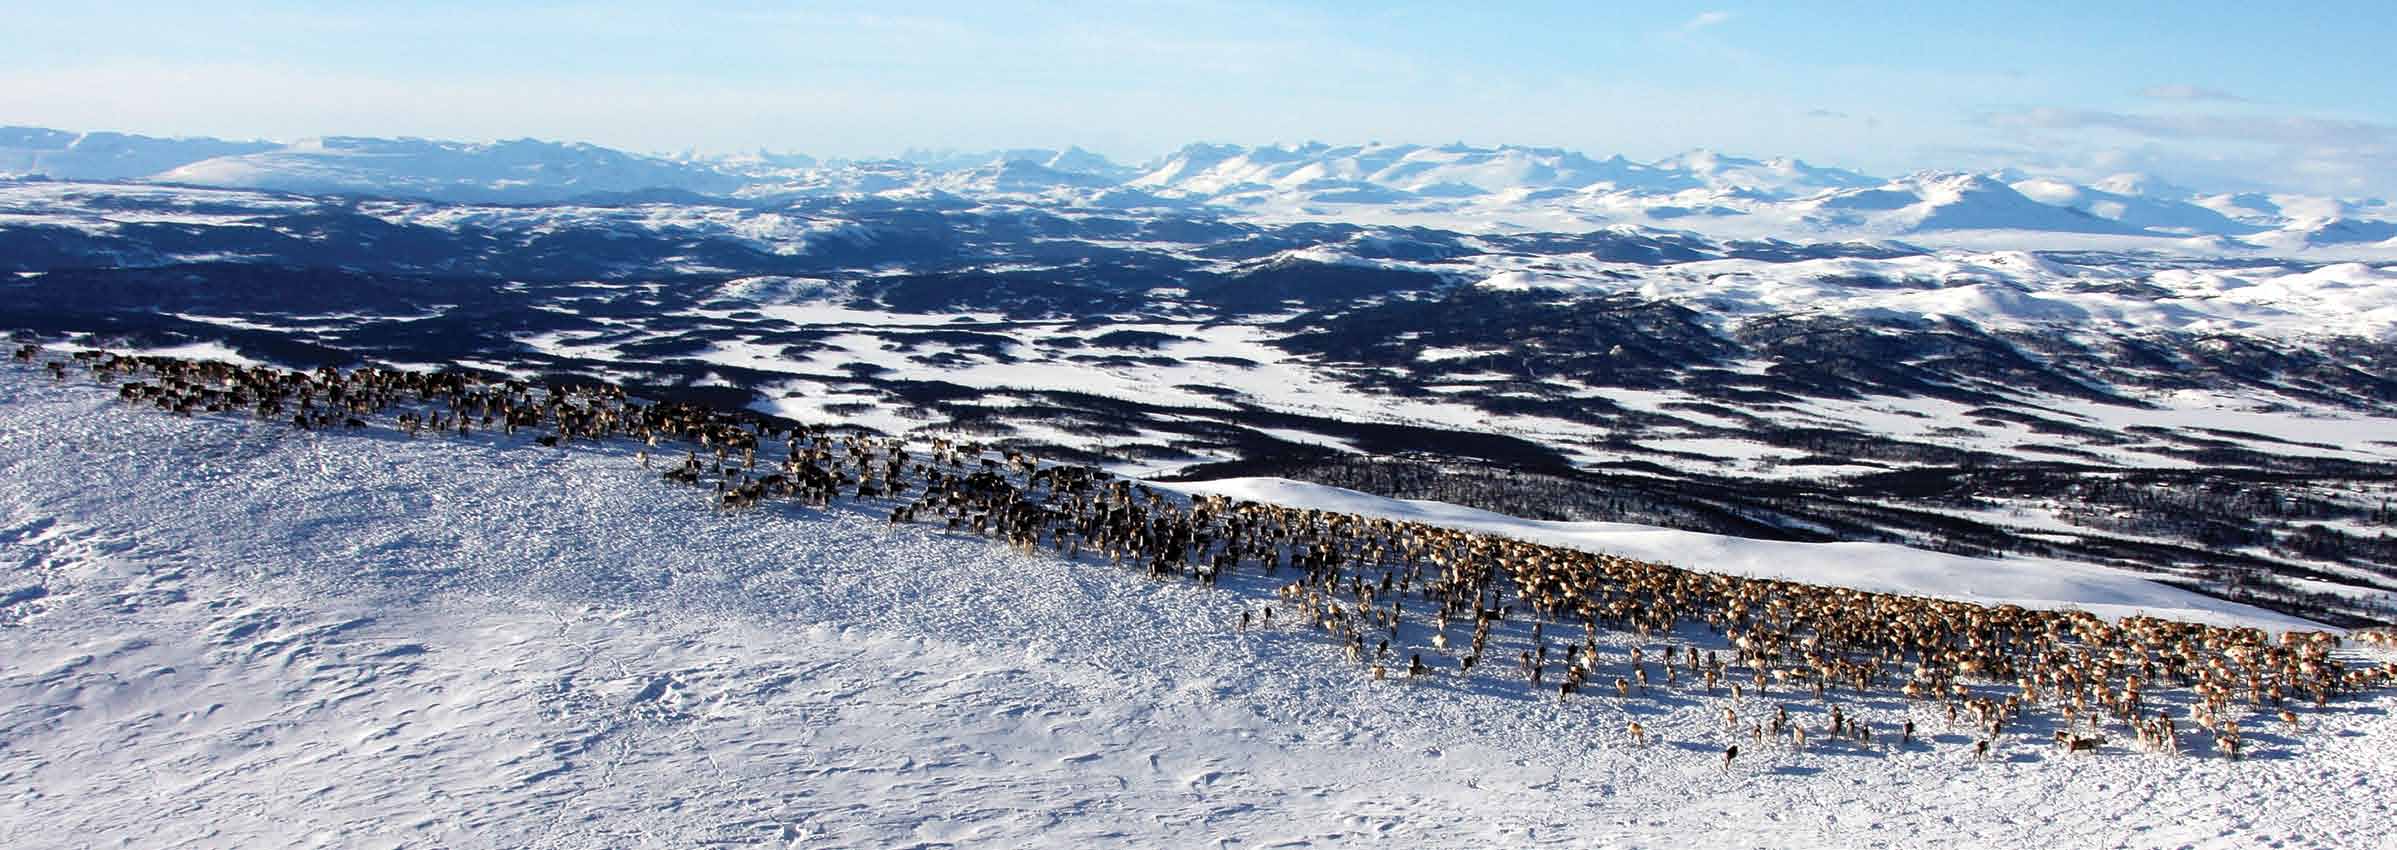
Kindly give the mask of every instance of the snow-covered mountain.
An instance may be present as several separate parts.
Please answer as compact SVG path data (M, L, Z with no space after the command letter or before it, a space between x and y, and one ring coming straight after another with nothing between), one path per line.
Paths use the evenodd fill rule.
M1764 160L1748 159L1701 149L1688 152L1654 163L1656 167L1690 174L1711 189L1724 192L1748 192L1762 197L1797 198L1827 190L1865 188L1882 181L1853 171L1815 166L1794 158L1780 157Z
M1804 238L1810 241L1895 238L1981 247L2105 247L2217 254L2310 252L2354 258L2397 254L2397 211L2383 201L2280 194L2211 194L2133 173L2085 183L2009 169L1989 173L1925 172L1886 179L1786 158L1750 159L1700 149L1648 163L1546 147L1394 144L1190 145L1142 166L1124 166L1082 148L907 152L888 160L823 160L798 154L650 157L589 145L520 140L485 144L406 139L324 138L288 144L179 139L14 128L0 131L0 174L71 180L135 180L200 186L457 201L521 203L665 193L755 202L880 193L911 197L933 192L968 200L1045 198L1088 206L1203 205L1256 221L1368 221L1476 232L1577 231L1615 225L1667 228L1729 238Z
M944 190L964 194L999 195L1034 194L1061 189L1070 190L1079 189L1102 190L1115 185L1118 181L1100 175L1058 168L1028 159L1011 159L1003 161L945 173L932 181L933 185Z
M238 415L170 416L0 360L0 581L0 741L0 844L14 848L420 846L1054 847L1223 845L1426 847L2049 847L2123 834L2124 845L2229 850L2268 835L2314 846L2365 846L2397 784L2386 750L2397 702L2381 689L2302 710L2302 732L2238 701L2250 758L2233 762L2189 731L2180 757L2143 752L2101 716L2102 753L2061 752L2047 706L2025 712L1977 759L1978 730L1884 683L1816 701L1792 684L1735 695L1668 671L1631 696L1543 694L1503 662L1468 677L1417 621L1391 634L1440 669L1380 681L1273 592L1285 580L1242 569L1214 586L1159 580L1098 555L1028 553L931 524L890 524L872 504L711 510L702 490L666 486L622 444L541 448L530 433L408 439L383 416L362 430L299 431ZM1271 479L1179 484L1180 489L1644 554L1657 549L1727 571L1936 592L1945 597L2292 628L2293 621L2114 570L2020 559L1972 559L1884 546L1766 544L1619 525L1542 523ZM1647 676L1667 649L1731 653L1728 638L1693 624L1652 633L1608 626L1588 638L1605 676ZM1522 607L1488 627L1490 658L1547 650L1570 628L1535 634ZM1811 741L1749 733L1781 710ZM1869 742L1826 732L1836 711L1874 732ZM1285 613L1275 627L1239 625L1266 605ZM1972 681L1974 696L2005 697L2012 683ZM2162 681L2147 704L2187 710Z
M1616 157L1601 160L1552 148L1389 145L1335 146L1312 143L1290 146L1191 145L1154 164L1130 184L1170 197L1201 199L1271 219L1375 220L1479 230L1584 228L1621 223L1739 237L1880 238L1903 237L1973 241L1977 232L2073 237L2076 245L2139 245L2171 249L2269 249L2377 242L2379 220L2354 215L2356 209L2387 210L2375 201L2346 202L2289 196L2289 202L2307 213L2282 215L2277 205L2227 214L2194 192L2139 175L2121 175L2091 186L2015 172L1977 173L1927 171L1887 180L1788 158L1757 160L1698 150L1644 164Z
M1505 193L1518 198L1552 196L1555 191L1607 191L1666 196L1695 189L1754 199L1793 199L1826 190L1868 186L1880 181L1854 172L1812 166L1795 159L1752 160L1698 150L1650 163L1636 163L1617 156L1601 160L1558 148L1394 145L1334 146L1310 143L1293 147L1187 146L1133 180L1134 185L1181 193L1214 194L1260 189L1302 190L1324 184L1363 183L1427 197L1453 197Z
M1597 184L1653 192L1668 192L1700 185L1690 174L1630 162L1618 157L1598 161L1575 152L1552 148L1395 145L1334 146L1310 143L1291 147L1245 147L1226 145L1194 145L1183 148L1129 182L1136 187L1187 194L1216 195L1258 190L1294 190L1364 184L1426 197L1444 197L1504 192L1536 192L1549 189L1585 189Z
M637 156L589 144L563 144L526 139L485 144L472 144L414 139L331 137L307 140L265 151L217 157L182 165L146 178L156 182L322 194L378 195L475 202L538 202L615 193L674 190L703 194L729 193L744 182L719 170L652 157Z
M2062 203L2044 203L1991 176L1971 173L1923 172L1871 187L1834 190L1801 200L1793 206L1805 211L1805 221L1824 228L1912 234L1954 230L1989 230L2136 235L2146 231L2139 226Z
M2191 200L2193 193L2146 181L2137 175L2121 175L2084 186L2050 178L2028 178L2012 182L2011 188L2040 203L2063 207L2151 232L2226 235L2247 235L2268 228L2239 221Z
M1135 168L1119 164L1101 155L1076 146L1060 150L1041 148L1022 148L991 151L925 150L907 150L892 158L934 172L968 171L1008 163L1028 163L1057 171L1101 178L1110 183L1120 182L1138 174Z
M274 150L281 146L268 142L242 142L205 138L170 139L108 132L79 133L32 127L0 127L0 175L37 175L66 180L127 180L149 178L193 163L219 157L252 154Z

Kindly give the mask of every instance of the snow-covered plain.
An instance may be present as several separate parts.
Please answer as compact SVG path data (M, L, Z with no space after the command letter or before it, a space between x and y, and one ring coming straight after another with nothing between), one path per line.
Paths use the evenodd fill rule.
M2304 734L2259 730L2254 759L2173 758L2110 747L2095 757L2060 757L2035 725L1974 764L1967 737L1899 699L1848 701L1880 727L1915 718L1927 739L1909 748L1763 745L1721 771L1722 700L1690 692L1560 703L1498 676L1377 684L1310 632L1233 630L1238 611L1265 599L1256 579L1209 590L1091 563L1016 554L985 541L914 526L891 529L868 509L713 514L696 494L659 485L621 450L544 450L504 439L406 441L387 431L332 436L231 419L181 419L120 408L105 391L0 369L0 847L774 847L1405 846L1446 847L2384 847L2397 793L2389 696L2307 715ZM1634 718L1663 740L1633 747L1623 729ZM1770 709L1751 694L1744 717ZM1813 726L1818 706L1792 705Z
M1556 448L1583 464L1632 458L1609 440L1613 426L1524 413L1492 413L1471 402L1434 396L1403 398L1352 385L1356 370L1277 348L1268 326L1225 324L1200 320L1117 322L1110 329L1153 332L1174 339L1148 349L1088 344L1086 332L1063 320L977 325L985 316L939 324L1013 335L1005 359L928 344L897 345L890 337L928 327L924 316L859 310L816 302L770 306L760 310L795 327L838 329L815 353L788 357L779 348L742 341L713 343L692 357L708 363L792 375L791 386L818 390L800 399L760 405L768 412L805 419L854 421L898 434L947 422L901 415L887 398L820 391L849 383L847 368L866 363L888 379L943 381L990 391L1059 390L1131 398L1195 409L1230 410L1237 403L1346 421L1425 424L1518 436ZM2397 426L2390 416L2284 398L2224 397L2182 393L2141 398L2147 407L2110 406L2073 399L2042 398L2042 413L2071 423L2112 428L2217 426L2240 428L2285 442L2257 447L2281 453L2383 462L2397 456L2397 448L2372 441ZM1838 428L2007 455L2054 439L2026 425L1977 417L1967 403L1887 394L1860 400L1809 398L1743 411L1798 426ZM1708 298L1728 329L1746 316L1793 306L1803 315L1861 316L1896 312L1913 292L1886 293L1759 265L1744 266L1737 282L1667 268L1640 283L1646 296ZM2094 310L2061 317L2037 315L2074 296L2028 294L1996 286L1996 300L1969 285L1954 305L1905 307L1906 315L1965 318L1992 327L2026 327L2078 334L2103 327ZM2381 336L2397 332L2397 285L2386 282L2368 294L2390 306L2348 312L2229 307L2218 311L2246 334L2299 336L2341 326ZM1688 468L1740 475L1776 475L1757 463L1773 451L1755 443L1716 440L1677 462ZM1691 389L1647 390L1586 386L1580 391L1632 409L1690 419L1688 406L1708 399ZM627 339L540 334L518 340L544 353L612 360ZM2126 468L2185 468L2193 461L2144 451L2138 442L2078 444L2080 450ZM1201 454L1167 461L1124 462L1110 467L1126 474L1158 473L1222 457ZM1458 390L1512 382L1512 375L1461 372L1443 376L1433 388ZM2154 308L2192 317L2212 308L2193 295L2178 307ZM1437 364L1470 354L1428 346L1420 359ZM1639 435L1651 449L1684 432L1659 428ZM824 403L871 404L875 411L827 415ZM1097 450L1104 440L1067 434L1057 442ZM1542 287L1569 292L1595 283L1557 278ZM1087 362L1094 354L1144 358L1137 363ZM1824 475L1822 467L1791 467L1777 474ZM2352 272L2394 278L2395 273L2351 265ZM2108 305L2119 313L2139 312L2128 301Z

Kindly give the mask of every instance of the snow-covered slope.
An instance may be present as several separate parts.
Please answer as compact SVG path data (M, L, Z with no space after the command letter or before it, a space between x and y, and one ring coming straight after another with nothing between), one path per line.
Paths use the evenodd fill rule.
M1303 145L1247 148L1223 145L1189 145L1129 182L1137 187L1213 195L1248 187L1296 189L1347 182L1364 183L1404 192L1431 195L1469 194L1507 190L1580 189L1597 184L1652 191L1672 191L1701 185L1694 178L1671 170L1639 165L1619 158L1596 160L1575 152L1552 148L1391 145L1334 146L1311 142Z
M2001 234L2025 247L2101 246L2216 251L2363 243L2376 231L2364 222L2324 231L2325 222L2347 219L2282 215L2277 206L2231 215L2218 202L2143 175L2118 175L2089 186L2010 170L1988 173L1926 171L1890 180L1788 158L1748 159L1700 149L1646 164L1550 148L1393 145L1334 146L1310 143L1277 146L1191 145L1155 163L1131 185L1174 197L1199 198L1273 219L1385 221L1476 230L1583 229L1614 223L1684 228L1717 236L1841 238L1911 237L1973 242L1972 234ZM2341 203L2288 195L2293 210L2338 207ZM2209 242L2173 245L2185 237L2205 237ZM2374 201L2348 207L2382 210Z
M744 183L738 178L701 166L628 154L589 144L564 144L524 139L482 145L414 139L332 137L310 140L265 151L212 158L159 172L149 178L160 182L326 194L380 195L474 202L487 201L540 202L592 195L665 189L704 193L728 193Z
M1872 187L1835 191L1801 202L1809 222L1828 228L1915 234L1949 230L1996 230L2133 235L2142 232L2139 227L2068 206L2035 201L1993 177L1978 174L1925 172Z
M2087 187L2052 178L2030 178L2010 183L2011 188L2040 203L2062 207L2145 230L2200 235L2243 235L2260 231L2262 227L2241 223L2216 210L2182 199L2190 196L2185 192L2175 193L2173 188L2140 181L2135 176L2125 175Z
M1027 159L1014 159L945 174L933 184L947 191L989 194L1034 194L1057 189L1102 189L1115 185L1116 181L1102 176L1061 169Z
M1831 190L1869 187L1881 181L1863 174L1843 169L1814 166L1796 158L1782 157L1761 160L1732 156L1700 148L1654 163L1655 167L1689 173L1709 188L1727 192L1745 192L1766 197L1794 198Z
M1844 701L1883 730L1911 718L1922 727L1913 745L1752 746L1725 772L1720 700L1673 697L1557 701L1493 682L1375 683L1307 630L1234 631L1237 613L1267 599L1261 583L1208 591L1094 563L1040 558L850 510L715 514L690 492L661 489L622 452L295 432L245 421L130 412L97 388L55 385L12 367L0 372L0 738L0 843L13 848L85 847L1118 846L2125 847L2372 846L2397 794L2385 747L2397 724L2387 699L2308 714L2303 735L2256 729L2250 761L2108 752L2064 758L2027 728L1982 763L1935 711L1893 699ZM1820 706L1791 702L1799 723L1827 723ZM1749 697L1741 716L1769 715L1773 702ZM1643 747L1623 731L1636 718L1649 730ZM1631 636L1609 633L1607 652L1625 652Z
M143 178L211 158L257 153L279 147L273 143L229 141L209 138L169 139L108 132L78 133L31 127L0 127L0 175L39 175L61 180L118 180Z
M2337 199L2288 194L2208 194L2136 173L2086 183L2009 168L1983 173L1928 171L1888 180L1784 157L1753 159L1699 149L1647 163L1551 147L1399 144L1190 145L1140 167L1123 166L1077 146L973 152L911 150L889 160L823 160L796 154L640 156L591 145L521 140L488 143L333 137L282 144L0 128L0 174L75 180L150 180L202 186L483 202L541 202L586 196L684 193L767 202L885 192L896 198L1038 199L1103 207L1195 203L1254 220L1376 222L1440 227L1471 232L1580 231L1610 225L1667 227L1732 238L1803 238L1826 241L1904 236L1947 244L2006 242L2017 248L2131 248L2202 253L2313 252L2352 257L2378 253L2397 236L2397 212L2379 199Z
M2030 252L1950 250L1916 256L1762 261L1743 259L1701 260L1664 266L1493 256L1478 261L1479 286L1502 290L1617 291L1634 279L1642 296L1701 304L1730 316L1828 316L1970 322L1985 328L2118 332L2235 333L2284 338L2336 335L2397 339L2397 265L2334 263L2310 268L2222 263L2159 269L2120 264L2062 264Z

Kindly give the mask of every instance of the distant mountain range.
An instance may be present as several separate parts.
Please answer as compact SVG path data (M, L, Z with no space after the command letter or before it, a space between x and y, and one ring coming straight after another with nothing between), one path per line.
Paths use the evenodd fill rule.
M1542 147L1395 144L1262 146L1194 144L1141 166L1125 166L1083 149L1023 149L981 153L911 151L887 160L825 160L794 154L656 157L578 143L521 140L486 143L339 136L282 143L0 127L0 176L76 181L121 181L470 203L549 203L568 200L709 199L730 203L771 204L815 197L873 195L1040 200L1102 208L1203 206L1261 220L1373 221L1475 232L1573 232L1618 225L1689 231L1719 238L1776 238L1810 242L1861 239L1972 243L1994 234L2045 242L2038 247L2104 246L2207 253L2397 251L2397 209L2384 200L2259 193L2211 193L2132 173L2084 184L2020 171L1926 172L1887 178L1785 158L1752 159L1699 150L1648 163Z

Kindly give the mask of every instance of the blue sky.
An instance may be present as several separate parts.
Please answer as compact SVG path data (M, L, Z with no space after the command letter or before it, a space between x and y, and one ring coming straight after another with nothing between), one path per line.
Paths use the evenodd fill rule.
M2010 165L2085 177L2135 170L2212 187L2397 195L2397 14L2383 3L2312 2L2292 14L2248 3L1981 3L1926 9L1915 3L1632 5L1578 2L1336 4L1174 0L1092 2L718 3L695 9L650 3L440 2L408 3L0 3L0 122L176 135L289 138L328 134L584 140L642 151L769 149L864 157L909 149L1079 145L1135 162L1192 142L1401 141L1541 144L1650 159L1699 146L1752 155L1788 155L1880 173Z

